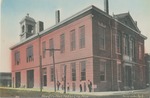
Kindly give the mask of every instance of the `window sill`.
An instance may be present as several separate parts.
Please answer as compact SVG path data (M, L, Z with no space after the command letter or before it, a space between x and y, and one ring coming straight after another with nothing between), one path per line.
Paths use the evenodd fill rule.
M104 51L106 51L106 49L103 49L99 48L99 50Z
M117 55L121 55L121 53L117 52L116 53Z
M108 82L106 80L104 81L99 81L102 82Z

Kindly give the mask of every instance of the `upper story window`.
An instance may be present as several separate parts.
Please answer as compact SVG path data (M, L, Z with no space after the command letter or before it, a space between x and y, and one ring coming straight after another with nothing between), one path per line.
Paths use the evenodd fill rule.
M106 81L106 61L104 60L100 60L100 81Z
M139 56L140 61L142 58L142 43L139 43L138 50L139 54L138 52Z
M81 80L86 80L86 62L85 61L81 61L80 63L81 73Z
M46 42L44 42L46 41L42 42L42 50L43 58L45 58L46 52L45 48L46 50Z
M131 55L133 59L135 56L135 41L132 37L130 40L130 57Z
M124 53L125 55L129 55L129 36L128 35L124 35Z
M16 52L15 53L15 65L19 65L20 63L20 52L18 51Z
M80 28L79 26L79 44L80 46L78 47L83 48L85 48L85 26L81 26Z
M60 52L63 53L64 53L65 49L65 34L61 34L60 37Z
M120 53L121 51L121 36L119 32L118 31L116 39L117 43L116 42L117 46L117 53Z
M49 48L52 49L54 48L54 44L53 39L50 39L49 42ZM49 52L51 57L53 52L51 51L50 51Z
M105 49L105 32L106 32L104 27L100 26L99 26L98 30L99 28L98 33L99 45L100 50L101 49Z
M33 51L33 46L29 46L29 48L28 46L26 50L27 56L27 62L33 61L34 60Z
M76 39L75 34L75 30L72 30L70 33L70 47L71 51L75 50L76 46Z
M71 63L71 67L72 75L72 81L76 81L76 63Z

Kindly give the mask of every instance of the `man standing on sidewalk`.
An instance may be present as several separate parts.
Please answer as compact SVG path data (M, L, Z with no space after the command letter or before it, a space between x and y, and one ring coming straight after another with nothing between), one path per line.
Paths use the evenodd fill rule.
M80 90L80 92L82 92L82 88L81 79L80 81L80 86L79 84Z
M88 82L89 93L90 92L92 91L92 83L89 79Z

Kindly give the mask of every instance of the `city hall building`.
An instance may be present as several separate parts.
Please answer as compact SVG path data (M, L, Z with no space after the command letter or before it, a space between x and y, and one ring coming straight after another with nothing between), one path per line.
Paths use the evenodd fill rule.
M70 91L80 91L79 85L82 84L82 90L88 92L88 80L92 81L92 91L102 91L121 90L138 89L145 88L145 80L144 49L144 41L146 38L140 31L137 26L137 22L131 17L130 13L124 13L116 15L111 16L108 12L108 5L106 4L106 9L103 11L96 7L92 5L88 7L66 19L62 21L59 21L59 11L57 11L57 17L55 25L47 29L43 30L43 22L37 22L32 18L28 15L23 18L20 22L21 28L20 38L20 42L11 47L12 69L12 84L17 88L21 87L30 88L40 88L40 79L42 80L42 84L44 89L54 89L54 78L61 83L60 86L60 90L64 85L64 79L65 73L64 69L66 65L66 84L70 86ZM55 58L53 59L53 51L48 51L45 49L57 49L54 53ZM40 64L42 67L42 73L41 78L40 77ZM55 60L55 71L54 67L53 60Z

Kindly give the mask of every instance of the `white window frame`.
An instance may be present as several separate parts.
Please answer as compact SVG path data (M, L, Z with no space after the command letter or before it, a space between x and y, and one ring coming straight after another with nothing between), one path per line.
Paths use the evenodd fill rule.
M103 24L99 24L98 27L98 32L99 46L100 51L101 50L105 50L106 48L106 26ZM103 40L103 47L101 41Z
M85 48L85 31L86 33L85 29L85 25L81 26L79 28L79 46L80 50L81 48Z
M70 50L72 51L76 49L76 34L75 29L74 29L70 31Z
M107 69L106 65L107 67L107 61L105 60L100 59L100 65L99 66L100 70L99 68L100 72L100 81L102 82L106 82L107 81L106 77L107 79L106 75L107 71L106 67ZM102 66L104 67L104 80L101 80L101 70L102 62L106 64Z

